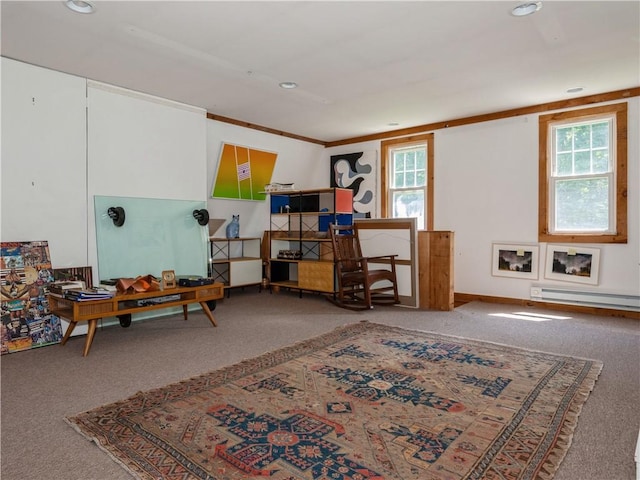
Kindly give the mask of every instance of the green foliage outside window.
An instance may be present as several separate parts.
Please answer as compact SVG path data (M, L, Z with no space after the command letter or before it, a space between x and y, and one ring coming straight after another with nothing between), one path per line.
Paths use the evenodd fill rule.
M609 181L607 177L556 181L556 229L560 231L575 231L579 230L590 231L606 231L609 226Z
M553 165L555 192L555 230L571 232L582 231L606 231L610 224L610 176L604 175L611 171L609 148L610 122L601 121L582 123L555 128L555 160Z

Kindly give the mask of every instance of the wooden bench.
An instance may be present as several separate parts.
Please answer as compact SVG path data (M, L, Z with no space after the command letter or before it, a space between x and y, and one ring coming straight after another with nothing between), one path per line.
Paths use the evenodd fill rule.
M91 347L99 319L107 317L117 317L122 327L128 327L131 323L131 314L171 307L182 306L185 321L188 317L188 304L199 303L203 311L215 328L217 324L211 311L215 309L216 301L224 297L224 286L222 283L193 287L179 287L157 291L128 294L118 294L111 298L106 299L83 301L74 301L49 294L49 304L51 313L57 316L68 320L70 323L60 344L65 345L78 322L88 321L88 330L83 351L83 356L87 356ZM180 296L178 298L153 304L153 299L157 301L166 296Z

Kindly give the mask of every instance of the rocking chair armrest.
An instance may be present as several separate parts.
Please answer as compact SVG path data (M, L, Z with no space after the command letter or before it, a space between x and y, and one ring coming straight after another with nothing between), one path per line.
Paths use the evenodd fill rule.
M398 255L396 253L391 255L370 256L364 257L365 256L353 257L347 257L340 259L335 259L335 262L358 261L372 261L384 259L388 259L393 262Z
M393 262L395 261L395 257L399 256L396 254L392 254L390 255L381 255L377 256L363 257L367 260L372 260L389 259Z
M357 257L348 257L340 259L334 259L335 263L356 262L371 262L376 263L377 260L382 260L386 259L390 261L393 265L395 262L395 258L399 255L394 254L392 255L386 255L363 257L365 256Z

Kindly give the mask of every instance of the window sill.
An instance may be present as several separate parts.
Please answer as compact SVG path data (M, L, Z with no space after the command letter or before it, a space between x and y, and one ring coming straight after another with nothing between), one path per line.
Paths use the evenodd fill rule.
M627 235L592 234L557 234L539 233L538 238L538 242L569 243L610 243L625 244L628 242Z

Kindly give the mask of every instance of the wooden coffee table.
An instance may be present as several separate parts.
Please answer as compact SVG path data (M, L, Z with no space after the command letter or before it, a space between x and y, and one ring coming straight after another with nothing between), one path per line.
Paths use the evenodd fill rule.
M71 322L65 333L61 343L64 346L79 321L88 321L88 330L83 351L83 357L88 355L96 332L98 320L107 317L117 317L122 327L128 327L131 323L131 315L135 313L172 307L182 306L185 321L188 317L188 304L199 303L203 311L214 327L218 326L212 313L215 308L217 300L224 298L224 286L221 282L208 285L192 287L179 287L158 291L127 294L118 294L109 299L82 301L74 301L49 294L49 304L51 313ZM179 296L174 299L157 303L162 297Z

